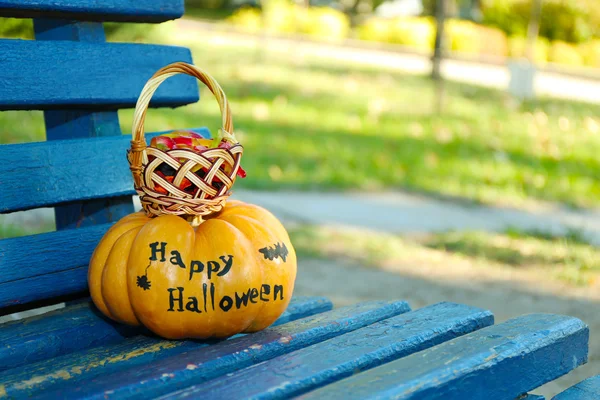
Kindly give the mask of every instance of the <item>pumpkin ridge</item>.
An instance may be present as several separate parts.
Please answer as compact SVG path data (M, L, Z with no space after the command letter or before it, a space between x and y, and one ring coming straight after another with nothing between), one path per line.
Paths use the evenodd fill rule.
M269 225L263 225L260 220L259 220L250 216L244 215L239 217L253 222L265 229L271 237L277 237L277 232L274 232ZM255 326L260 318L261 315L263 315L263 310L267 308L267 303L263 303L259 313L259 318L255 319L252 324L245 328L244 333L253 331ZM258 255L259 260L259 264L263 272L263 276L266 276L268 273L266 266L263 260L262 261Z
M257 243L260 247L264 245L279 244L280 239L285 246L286 241L289 246L293 248L285 230L279 222L266 210L254 207L253 211L258 211L261 215L248 215L241 212L239 214L232 212L220 216L219 219L229 223L233 225L249 237L253 236L251 232L249 235L237 226L242 223L249 226L251 231L257 231L258 237L265 236L276 240L268 240L265 242L261 239L250 239L256 247ZM257 317L243 332L255 332L259 326L259 330L273 323L268 316L269 305L266 303L262 303ZM273 285L272 277L269 264L272 259L267 259L258 248L255 256L262 273L264 283ZM257 217L265 215L265 221L260 221ZM276 220L278 225L273 224Z
M277 225L276 233L281 235L286 240L291 243L291 240L287 231L279 219L266 209L258 205L240 202L235 208L240 208L237 210L231 210L231 212L220 215L218 218L226 217L230 215L243 215L252 219L263 225L267 225L273 228L273 225ZM234 213L234 211L247 210L248 210L248 211L258 215L250 215L246 212L239 213Z
M121 235L115 241L104 266L101 281L101 291L102 297L109 312L114 319L122 323L129 324L135 323L136 326L140 325L139 319L131 306L131 301L128 289L127 274L127 265L132 244L135 236L131 241L123 253L124 253L125 263L123 271L118 271L119 274L123 273L124 277L125 286L124 288L127 307L130 309L126 310L133 315L135 321L128 321L122 318L117 318L114 312L115 307L110 305L110 302L106 300L106 296L105 292L106 288L104 280L107 272L108 263L115 248L127 236L134 232L136 236L144 225L139 225L130 229ZM107 290L115 290L111 288Z
M193 227L181 217L172 215L163 215L151 219L142 226L132 243L127 264L127 291L134 314L141 324L152 331L164 337L172 339L183 338L184 329L179 328L180 323L171 321L166 329L169 333L160 331L159 326L165 322L152 322L152 314L160 311L148 309L148 302L152 303L156 298L151 293L157 293L159 281L169 280L163 275L163 271L177 267L170 262L170 254L171 250L178 250L183 253L190 239L192 244L195 233ZM148 244L154 241L165 242L164 256L159 251L155 256L158 260L153 261L149 269ZM137 279L145 274L149 280L147 290L137 284ZM178 240L171 242L165 238L166 232L178 232ZM184 245L175 245L173 242L183 241ZM182 315L174 314L177 318L182 319ZM141 293L150 294L149 299ZM162 256L166 261L159 260Z
M252 240L242 231L236 226L230 222L219 218L210 219L217 223L221 223L226 225L237 235L241 236L247 241L249 245L252 245ZM243 332L250 327L259 316L260 311L261 311L263 306L262 305L257 313L256 311L254 318L248 322L248 324L241 329L240 332ZM259 266L259 263L255 263L260 269L261 275L261 279L264 275L264 272L262 266Z
M112 226L103 236L98 246L94 251L91 257L88 267L88 284L91 297L98 308L110 318L116 320L109 311L104 301L102 294L102 276L106 263L115 243L124 233L137 226L143 226L147 221L137 216L136 213L125 217ZM98 260L97 257L101 257L104 259ZM101 246L106 244L106 248Z

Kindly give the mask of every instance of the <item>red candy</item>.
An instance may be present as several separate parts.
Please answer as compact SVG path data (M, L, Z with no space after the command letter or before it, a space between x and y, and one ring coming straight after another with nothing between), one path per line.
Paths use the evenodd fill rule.
M191 131L177 131L152 138L150 146L163 151L168 151L174 149L186 149L191 150L198 154L210 149L214 139L207 139L196 133ZM185 177L179 186L179 189L194 196L199 189L194 185ZM176 172L167 166L161 171L155 171L159 176L172 184ZM207 171L200 167L191 170L200 178L204 179ZM218 148L229 149L233 146L230 142L221 141ZM167 195L168 191L156 183L155 189L157 192ZM246 171L240 166L236 174L242 178L246 178ZM222 182L215 176L213 183L216 187L222 186Z

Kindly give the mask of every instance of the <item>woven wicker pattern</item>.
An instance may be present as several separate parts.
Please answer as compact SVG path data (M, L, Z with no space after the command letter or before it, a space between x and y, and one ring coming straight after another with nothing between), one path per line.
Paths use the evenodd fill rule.
M187 217L197 223L201 222L203 217L221 210L230 194L230 190L235 180L240 164L243 148L235 139L230 109L226 96L217 82L209 75L196 66L184 63L174 63L159 70L145 85L136 105L132 132L133 138L128 156L136 190L140 197L142 206L149 215L156 216L163 214L171 214ZM223 140L228 143L228 148L214 148L208 149L199 154L191 150L183 149L174 149L166 151L147 146L144 134L144 122L150 99L160 84L170 77L181 73L191 75L203 82L215 96L220 106L223 124L216 141ZM158 171L166 167L176 172L171 182L167 181ZM182 183L186 180L188 189L191 182L193 190L182 190Z

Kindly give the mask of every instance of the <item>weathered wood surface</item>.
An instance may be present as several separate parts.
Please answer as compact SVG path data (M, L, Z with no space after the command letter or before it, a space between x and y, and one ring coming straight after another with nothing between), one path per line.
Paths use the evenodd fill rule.
M193 62L189 49L180 47L140 44L81 42L61 40L13 40L5 39L0 41L0 71L0 110L78 108L93 110L128 108L134 107L138 97L146 81L159 69L172 62L178 61ZM192 103L198 100L198 85L194 77L179 75L169 79L162 84L154 96L151 105L172 107Z
M39 317L0 326L0 371L4 370L0 379L0 386L9 397L26 397L67 381L72 383L90 379L96 376L134 367L206 346L211 342L189 341L169 341L154 337L140 329L117 324L101 316L91 303L83 303ZM332 304L328 299L317 297L300 297L293 298L288 308L272 326L279 325L331 310Z
M0 308L73 293L87 290L87 268L92 253L99 241L111 224L105 224L85 228L60 231L17 238L13 238L0 240Z
M164 396L170 399L197 398L207 399L279 399L290 398L377 366L425 349L493 324L494 320L491 312L458 304L448 303L441 303L378 322L361 329L279 357L234 373Z
M54 205L78 200L97 199L135 194L132 177L126 157L126 151L130 147L131 135L120 135L119 136L78 139L5 145L0 145L0 177L3 189L0 193L0 213L10 212ZM190 129L204 136L210 137L209 131L205 128ZM147 135L148 140L164 131Z
M31 277L24 280L0 284L0 309L53 298L62 298L62 297L76 294L82 297L87 294L87 274L88 266L86 265L68 270ZM49 302L42 305L53 304Z
M9 17L28 18L56 18L87 21L116 21L139 22L161 22L182 17L184 10L184 0L54 0L0 0L0 15Z
M337 309L249 335L232 339L162 359L157 359L141 368L132 368L99 376L90 381L84 373L74 378L86 384L76 384L71 380L65 380L62 384L37 393L33 398L62 399L86 398L145 399L168 393L182 387L206 381L240 369L347 333L411 310L405 302L369 302Z
M499 400L513 399L569 372L587 360L589 334L588 327L578 319L559 315L533 314L512 319L504 323L486 328L348 378L300 396L301 399L431 399L455 400L474 399Z
M600 400L600 374L589 378L575 385L554 397L553 396L553 400Z

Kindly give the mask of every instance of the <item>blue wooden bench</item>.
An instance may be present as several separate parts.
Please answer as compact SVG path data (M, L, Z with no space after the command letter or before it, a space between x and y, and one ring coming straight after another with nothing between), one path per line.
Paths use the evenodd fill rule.
M86 282L87 263L95 246L110 225L132 211L133 186L125 155L131 137L122 135L116 110L133 107L144 83L158 68L175 61L193 62L189 50L179 47L106 43L102 21L161 22L183 15L183 0L0 0L0 15L34 19L36 41L0 40L0 110L44 110L47 138L45 142L0 146L0 214L43 207L55 207L57 232L0 240L0 316L66 301L67 307L41 315L0 325L0 398L207 398L222 399L251 398L270 399L294 397L344 399L384 398L411 399L515 399L587 362L589 328L578 319L559 315L527 315L496 325L490 311L446 302L412 311L406 302L371 302L333 309L329 299L296 297L275 325L263 331L218 342L164 341L138 329L117 325L102 317L89 301ZM176 76L162 85L152 100L152 107L174 107L198 101L198 85L192 77Z

